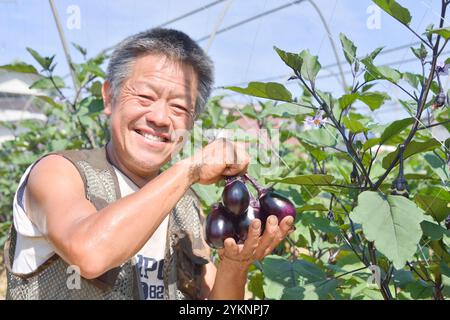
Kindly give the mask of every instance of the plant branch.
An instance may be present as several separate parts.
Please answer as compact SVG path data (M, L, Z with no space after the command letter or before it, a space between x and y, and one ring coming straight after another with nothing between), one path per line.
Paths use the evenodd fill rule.
M346 243L358 258L361 262L365 264L366 267L370 266L369 265L368 261L366 260L364 255L362 256L359 255L359 254L353 246L345 233L343 231L342 236Z
M433 282L432 280L428 278L428 280L421 275L413 266L410 262L407 262L408 267L422 280L425 282L431 282L429 281Z
M405 93L412 99L417 103L418 101L418 99L404 88L400 85L394 82L390 81L393 84L400 89Z
M289 102L292 104L303 107L308 108L313 110L317 110L318 108L316 107L303 104L296 102Z
M446 120L444 121L432 124L425 126L423 126L417 129L417 130L421 130L430 128L445 124L450 123L450 120Z
M431 70L425 87L422 91L419 100L417 112L415 117L416 119L410 132L408 136L402 144L406 147L411 142L418 128L421 116L423 111L426 104L427 97L433 81L433 77L437 61L437 57L438 56L434 55L432 62ZM391 171L396 165L399 159L400 152L398 152L385 172L377 181L371 188L372 190L376 191ZM435 46L435 52L439 42L439 36Z
M370 174L370 173L372 169L373 163L375 160L377 156L382 145L383 144L379 144L376 151L374 156L371 159L368 170L369 176Z
M365 168L358 156L356 152L347 138L344 130L335 117L332 111L328 105L318 96L314 89L309 87L301 75L298 71L294 70L295 74L305 87L312 95L316 101L320 104L330 120L332 121L341 135L346 145L348 152L355 163L359 166L365 177L372 187L372 182L370 181L370 177L368 176Z
M450 39L446 39L443 45L439 51L437 55L440 56L447 44L449 40Z
M73 112L75 111L75 107L67 98L57 85L54 79L52 72L49 72L49 73L48 77L54 87L58 93L60 97L68 103L71 109L71 112Z
M90 75L87 81L81 87L77 89L75 97L73 102L73 106L75 107L78 101L78 99L83 89L85 89L89 83L95 79L97 77L94 75Z
M417 37L426 45L431 49L433 49L433 47L423 38L415 31L408 25L404 24L405 27L407 28Z
M423 88L419 99L418 106L415 118L416 119L410 132L407 137L403 143L405 147L411 142L416 132L417 132L420 121L421 116L426 104L427 99L433 80L438 57L439 53L439 45L441 37L442 36L438 35L435 44L431 49L433 50L433 57L431 63L431 68L426 84L425 88ZM398 152L385 172L370 189L377 190L393 168L395 167L399 159L400 152ZM440 24L439 28L442 28L445 20L446 10L448 4L443 0L441 11ZM416 34L412 29L411 31Z
M374 242L370 241L368 243L368 249L369 255L372 265L377 265L376 250L374 246ZM393 298L392 297L388 284L389 283L383 283L383 281L380 285L380 290L382 295L385 300L389 300Z
M346 272L335 277L333 278L336 279L337 279L345 276L352 273L357 272L362 270L367 269L367 266L366 266L350 271Z

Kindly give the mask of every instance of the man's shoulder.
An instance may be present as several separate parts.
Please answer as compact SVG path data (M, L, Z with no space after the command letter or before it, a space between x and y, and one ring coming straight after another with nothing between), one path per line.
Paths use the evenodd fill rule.
M61 154L57 153L52 153L42 157L35 163L30 172L27 180L27 190L34 194L39 195L63 190L67 188L73 188L83 183L80 175L74 164Z

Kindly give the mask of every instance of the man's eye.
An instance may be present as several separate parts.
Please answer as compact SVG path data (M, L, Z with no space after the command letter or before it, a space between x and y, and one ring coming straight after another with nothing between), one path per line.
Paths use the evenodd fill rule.
M187 108L180 105L173 105L173 107L177 109L179 111L186 113L188 112Z
M154 101L154 98L150 96L146 95L138 95L139 98L144 99L150 101Z

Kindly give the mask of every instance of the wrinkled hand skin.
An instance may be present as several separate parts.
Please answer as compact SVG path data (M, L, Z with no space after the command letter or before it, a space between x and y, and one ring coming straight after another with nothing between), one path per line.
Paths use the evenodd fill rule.
M260 236L261 230L261 221L258 219L253 220L249 227L248 236L244 244L237 244L233 238L227 238L224 243L224 248L217 251L221 259L221 263L227 263L238 271L246 271L252 263L258 260L262 260L265 256L269 255L287 235L293 231L293 225L294 219L290 216L283 218L283 219L278 226L278 218L274 215L271 215L267 220L264 233Z
M188 164L190 169L189 175L191 179L192 183L209 184L215 183L220 180L225 176L243 175L246 172L250 159L245 149L243 144L236 142L232 142L225 139L219 139L210 143L201 150L191 157L188 158L182 161Z

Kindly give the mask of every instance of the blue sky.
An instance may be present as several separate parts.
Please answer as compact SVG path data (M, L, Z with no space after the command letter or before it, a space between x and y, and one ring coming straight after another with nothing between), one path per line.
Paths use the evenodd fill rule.
M262 79L276 75L288 74L289 70L278 57L273 49L274 45L288 51L297 52L307 48L319 57L321 64L325 66L336 62L324 27L310 3L304 1L230 31L217 35L209 51L216 66L216 86L228 85ZM93 55L103 49L113 45L128 35L158 25L208 3L213 0L167 1L137 0L55 0L68 42L75 42L88 49L88 55ZM67 76L68 70L49 4L47 0L0 0L0 66L16 59L28 62L33 62L24 47L31 47L44 55L56 54L58 65L56 73ZM411 33L387 14L381 13L379 29L369 29L366 24L370 14L366 12L373 3L369 0L315 0L331 28L331 33L339 49L339 56L343 59L338 33L343 32L357 44L360 56L380 46L387 49L418 41ZM179 29L196 39L211 33L227 2L223 2L198 14L172 24L168 27ZM286 0L234 0L220 27L225 27L254 15L290 2ZM437 21L440 10L440 0L402 0L398 2L409 9L413 17L411 27L421 34L429 23ZM410 49L404 49L378 57L379 64L412 58ZM335 77L319 79L319 87L323 90L342 93L341 85ZM68 29L67 22L71 15L66 10L75 4L80 10L80 29ZM418 63L400 63L392 66L403 71L418 71ZM79 62L82 58L71 46L72 59ZM328 71L323 69L321 76L338 70L334 67ZM298 90L295 84L288 84L293 93ZM396 90L387 84L379 90ZM202 41L201 45L206 47L207 41Z

